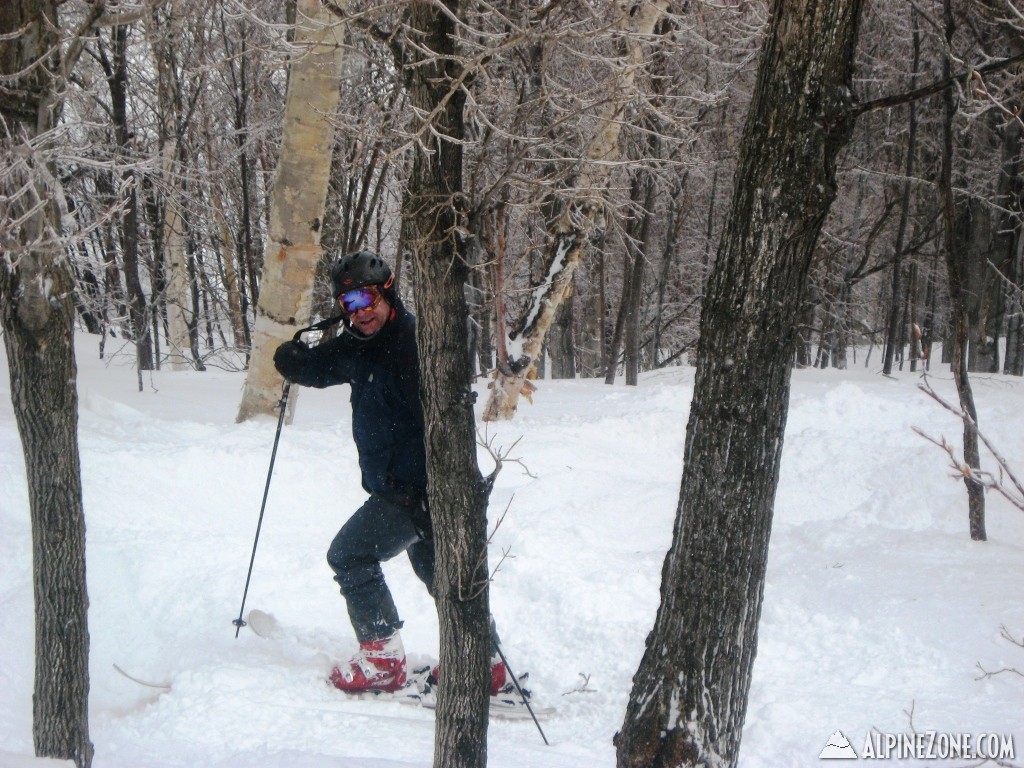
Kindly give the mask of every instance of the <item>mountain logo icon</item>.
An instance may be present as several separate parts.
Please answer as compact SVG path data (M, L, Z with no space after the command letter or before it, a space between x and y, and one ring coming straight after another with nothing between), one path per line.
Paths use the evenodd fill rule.
M828 742L819 755L819 759L858 759L858 755L842 731L837 729L831 736Z

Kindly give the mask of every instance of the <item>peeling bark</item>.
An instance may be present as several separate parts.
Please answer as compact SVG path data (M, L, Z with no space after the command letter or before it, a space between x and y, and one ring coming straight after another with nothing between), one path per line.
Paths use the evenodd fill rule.
M484 421L508 420L513 416L531 368L540 358L545 338L563 301L571 292L574 272L583 256L586 245L603 211L602 201L594 191L602 187L609 173L609 162L619 156L618 142L621 126L621 114L633 92L635 81L644 61L644 51L641 41L653 33L655 26L668 6L667 0L655 0L624 8L618 24L626 49L623 66L614 86L614 93L601 115L599 132L592 139L585 153L582 170L576 186L588 193L568 202L559 216L554 219L547 233L544 276L533 292L520 326L508 336L509 364L496 369L490 395L482 416Z
M257 306L250 363L237 421L242 422L259 415L273 415L277 407L283 382L273 366L272 356L278 345L292 337L297 327L308 324L316 265L321 257L320 239L335 132L330 117L337 108L344 47L342 29L319 0L298 0L294 45L300 49L291 63L280 160L273 186L268 241Z

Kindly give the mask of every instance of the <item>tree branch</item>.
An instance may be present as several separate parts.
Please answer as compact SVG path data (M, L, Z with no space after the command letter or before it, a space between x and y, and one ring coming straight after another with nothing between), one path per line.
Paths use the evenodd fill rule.
M944 438L936 439L929 436L917 427L912 428L917 434L943 449L949 457L956 476L967 479L985 488L996 491L1019 510L1024 511L1024 484L1016 476L1004 458L987 438L978 429L973 419L961 409L947 402L933 390L925 377L923 381L918 387L944 408L958 417L974 430L978 437L995 460L999 468L998 476L986 471L974 468L956 458L952 447Z
M885 96L862 103L853 107L848 113L851 118L856 118L868 112L894 107L931 96L939 93L954 84L969 78L976 78L1006 69L1016 64L1024 62L1024 52L1011 57L1003 59L975 68L970 67L962 71L924 86L907 92Z

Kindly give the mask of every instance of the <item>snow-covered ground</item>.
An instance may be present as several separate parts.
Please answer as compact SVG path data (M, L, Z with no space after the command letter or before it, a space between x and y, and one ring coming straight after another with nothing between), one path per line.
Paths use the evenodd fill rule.
M80 437L88 534L91 652L91 729L97 768L288 767L404 768L432 763L433 712L394 702L348 700L323 684L325 667L356 648L324 554L335 531L363 499L349 429L347 389L301 392L295 421L283 433L247 605L274 613L286 630L282 638L262 639L245 629L237 639L231 622L238 614L276 423L234 424L243 374L154 372L140 394L128 355L100 362L95 337L79 337ZM1024 763L1024 679L1010 672L981 679L981 670L1024 669L1024 652L1001 634L1024 638L1024 514L990 493L987 544L968 540L964 485L951 478L945 454L912 431L915 426L959 444L960 423L917 389L918 376L906 372L889 379L859 365L847 372L796 370L776 512L759 647L740 761L743 768L813 766L836 730L860 753L869 735L935 731L939 747L956 734L1013 736L1017 762ZM636 389L590 381L540 382L534 405L523 403L515 421L489 427L490 436L524 463L505 466L491 500L491 521L509 508L493 544L492 563L508 550L492 589L492 605L513 670L528 671L536 700L558 708L543 724L551 746L544 746L532 722L491 721L488 763L495 768L601 768L615 765L612 743L658 602L660 575L675 512L693 370L685 367L647 374ZM0 766L41 768L30 756L33 652L30 532L22 456L10 403L6 359L0 363ZM1008 376L973 376L983 430L1024 475L1024 381ZM406 627L402 633L411 658L435 656L438 636L434 608L403 557L385 567ZM143 687L115 672L115 664L139 678L171 683L168 691ZM931 378L939 393L952 398L951 377L942 370Z

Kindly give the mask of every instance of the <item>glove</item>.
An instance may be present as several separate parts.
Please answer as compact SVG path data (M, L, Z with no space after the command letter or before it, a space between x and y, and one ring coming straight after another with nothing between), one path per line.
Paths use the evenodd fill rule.
M288 381L295 382L304 370L310 350L307 344L301 341L289 341L280 345L275 352L273 360L277 371Z

